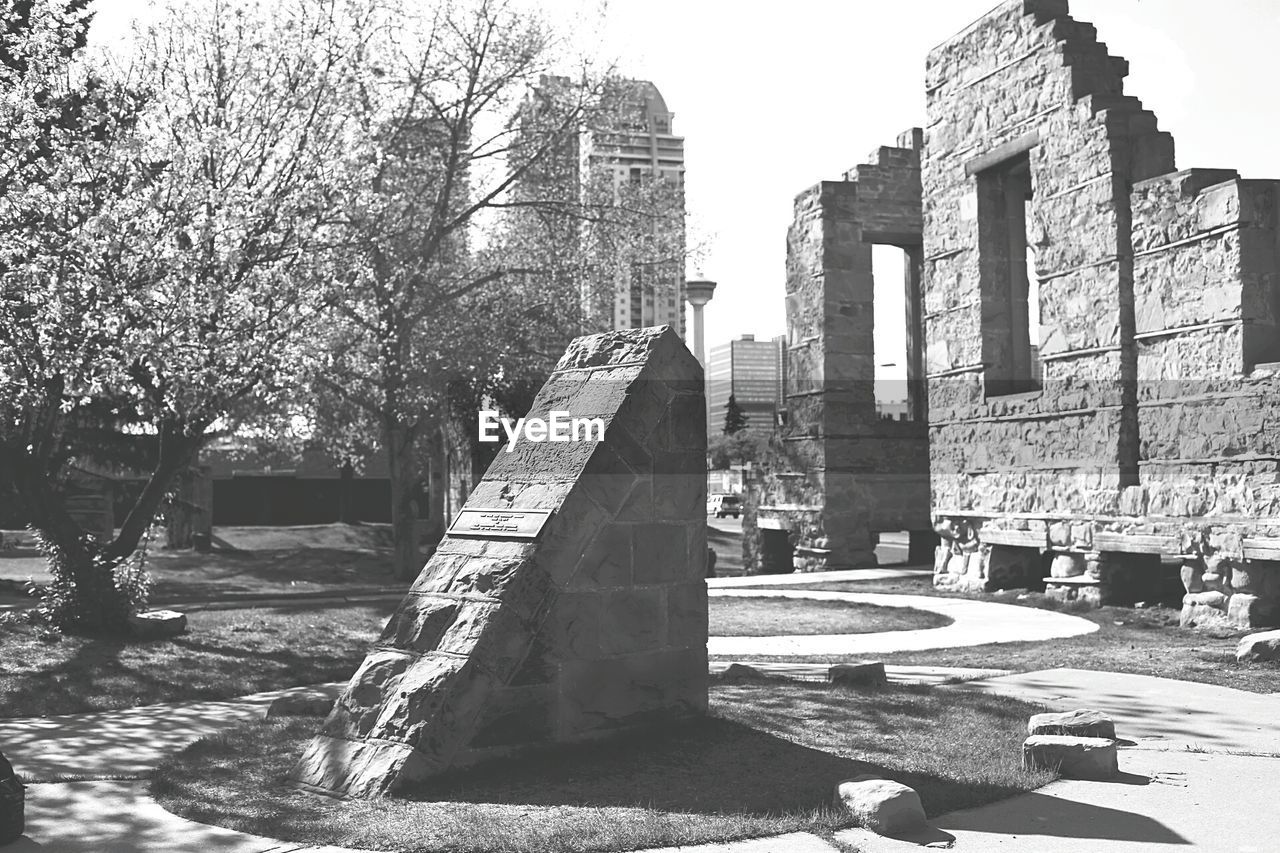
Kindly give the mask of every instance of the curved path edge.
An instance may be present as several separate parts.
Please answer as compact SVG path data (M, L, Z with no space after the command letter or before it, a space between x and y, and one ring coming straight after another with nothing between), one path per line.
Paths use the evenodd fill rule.
M849 602L924 610L950 618L953 624L937 628L857 634L822 634L761 637L711 637L708 643L708 652L712 657L781 656L797 657L878 654L900 651L911 651L1066 638L1088 634L1098 630L1098 624L1079 617L1048 610L960 598L891 594L717 587L708 590L711 597L767 597Z

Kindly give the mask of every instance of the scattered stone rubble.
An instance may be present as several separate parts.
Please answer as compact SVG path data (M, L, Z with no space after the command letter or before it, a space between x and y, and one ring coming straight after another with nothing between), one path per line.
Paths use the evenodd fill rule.
M188 622L185 614L171 610L153 610L134 614L128 617L129 630L136 639L145 640L168 639L186 633Z
M1241 639L1237 648L1236 657L1238 661L1267 661L1280 660L1280 629L1250 634Z
M883 662L865 662L854 664L837 664L830 667L826 679L833 685L849 687L877 687L887 685L888 681L886 671Z
M922 829L926 823L926 818L919 796L915 790L898 782L881 778L870 774L863 774L838 784L835 793L835 806L847 811L859 825L882 835L902 835Z

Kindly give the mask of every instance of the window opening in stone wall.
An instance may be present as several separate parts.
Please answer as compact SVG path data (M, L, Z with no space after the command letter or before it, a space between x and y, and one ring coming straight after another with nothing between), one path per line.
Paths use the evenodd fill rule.
M909 410L907 376L907 338L905 320L905 253L901 248L891 245L874 245L872 249L874 394L877 413L882 420L904 420Z
M1023 154L976 174L983 367L986 396L996 396L1040 390L1038 359L1038 286L1034 286L1034 253L1029 250L1028 223L1034 221L1032 208L1033 192L1028 156Z
M925 421L925 391L923 380L922 332L919 326L919 305L912 306L911 301L919 302L919 246L909 250L896 245L878 244L872 247L874 393L877 412L882 420Z

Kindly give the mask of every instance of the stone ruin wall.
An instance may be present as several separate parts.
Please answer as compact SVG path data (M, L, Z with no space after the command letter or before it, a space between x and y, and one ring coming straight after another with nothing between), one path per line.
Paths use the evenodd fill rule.
M525 751L674 723L704 713L707 707L706 446L702 368L669 326L588 336L575 340L533 403L530 418L561 410L581 418L601 417L606 423L604 442L524 443L499 454L462 509L552 511L537 539L446 535L342 694L293 773L305 787L346 796L377 796L460 767Z
M794 221L788 233L786 304L789 349L785 382L787 419L760 474L750 484L743 518L745 564L756 572L765 569L763 538L775 531L787 533L792 551L789 567L807 571L874 565L875 533L910 529L918 550L930 555L935 538L928 517L928 474L919 334L909 337L915 356L913 393L916 418L910 421L882 420L875 409L874 379L872 246L877 243L901 246L906 254L904 287L918 289L919 249L921 239L919 129L902 134L896 147L882 147L838 181L824 181L796 197ZM918 293L911 292L906 303L918 305Z
M938 585L990 589L1047 579L1050 594L1121 603L1154 599L1179 578L1185 589L1184 621L1261 625L1280 616L1280 471L1277 467L1277 274L1276 181L1248 181L1223 170L1174 171L1173 141L1139 100L1122 92L1128 65L1097 40L1095 27L1069 18L1064 0L1009 1L929 53L926 75L928 114L922 171L924 199L924 323L927 353L933 514L945 540L934 564ZM1018 259L1009 234L1021 226L1016 199L1029 190L1027 241L1039 285L1041 389L1018 385L1017 314L1008 279Z

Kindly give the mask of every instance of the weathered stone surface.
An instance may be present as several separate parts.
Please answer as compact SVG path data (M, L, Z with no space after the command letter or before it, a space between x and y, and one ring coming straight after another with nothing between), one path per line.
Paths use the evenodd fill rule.
M535 745L592 738L703 713L707 702L707 634L705 488L705 427L701 368L669 327L591 335L574 341L537 397L528 416L546 418L552 410L606 421L603 442L519 442L511 453L500 453L463 508L551 511L536 540L446 535L293 771L294 779L307 786L347 796L381 795L442 772Z
M131 615L128 619L130 630L135 637L144 640L167 639L183 634L187 629L187 618L185 614L170 610L153 610Z
M861 775L837 785L834 798L836 807L845 809L861 826L883 835L896 835L909 833L924 827L926 819L919 797L915 790L898 782L867 775Z
M1185 557L1183 580L1187 622L1257 625L1280 608L1280 592L1255 576L1256 563L1274 558L1280 505L1280 431L1280 325L1275 282L1280 279L1280 180L1248 180L1229 169L1175 169L1173 139L1136 97L1124 93L1127 63L1111 55L1092 25L1069 18L1066 2L1008 2L931 50L926 60L927 140L920 165L923 206L923 308L929 399L932 514L937 522L1015 529L1043 525L1045 544L1056 549ZM1162 599L1168 572L1141 570L1119 580L1086 562L1085 572L1121 603ZM949 561L934 574L939 585L978 587ZM1079 564L1055 557L1049 574L1060 580L1080 576ZM1033 305L1023 271L1030 260L1038 283L1038 305ZM1034 369L1030 328L1040 329Z
M1083 554L1060 553L1054 556L1051 566L1050 576L1056 578L1063 578L1078 577L1085 574L1086 566Z
M1236 658L1240 661L1265 661L1280 660L1280 630L1274 630L1247 635L1242 638L1237 647Z
M1114 721L1107 715L1096 710L1079 709L1071 712L1035 714L1031 717L1028 724L1028 734L1033 735L1063 735L1079 737L1114 739L1116 735Z
M906 530L921 534L930 532L927 442L922 384L904 382L902 394L911 400L913 420L884 420L876 410L872 256L873 243L907 246L907 288L914 294L919 285L921 212L920 157L924 134L915 128L901 136L898 147L879 147L869 162L850 169L841 180L822 182L797 195L787 241L786 311L788 328L787 417L777 449L751 484L744 509L744 554L750 571L762 572L768 533L762 533L757 518L779 525L791 536L796 571L812 571L876 565L871 537L876 531ZM923 355L918 298L908 298L907 371L910 379L923 380ZM917 534L918 545L908 558L918 560L927 541Z
M1226 611L1227 619L1233 626L1244 628L1268 627L1280 624L1280 606L1275 599L1243 592L1237 592L1228 599Z
M770 677L756 667L740 663L732 663L720 674L720 678L725 681L759 681L768 680Z
M1113 739L1056 735L1032 735L1023 744L1023 765L1028 768L1055 771L1067 778L1105 781L1114 778L1118 773L1117 744Z
M880 662L866 662L855 664L837 664L829 667L827 677L829 682L835 685L853 687L881 686L887 684L887 677L884 664Z

